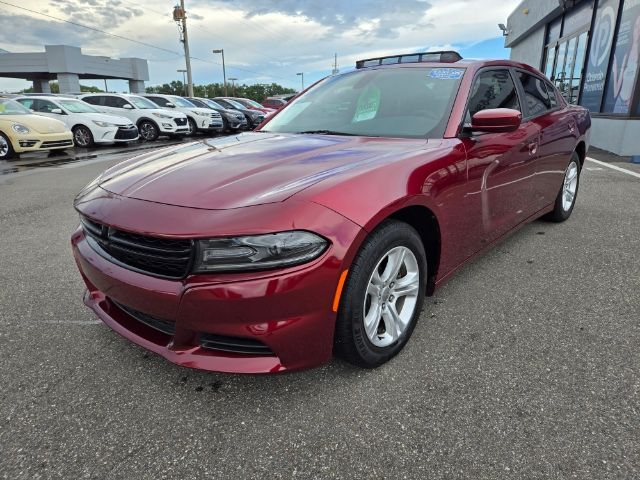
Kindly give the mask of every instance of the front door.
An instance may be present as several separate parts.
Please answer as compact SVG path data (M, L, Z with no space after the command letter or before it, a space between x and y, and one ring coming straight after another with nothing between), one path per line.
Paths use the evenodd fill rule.
M468 232L481 240L482 244L487 244L497 239L530 216L535 210L533 204L533 179L535 175L535 161L537 157L540 129L536 123L525 120L516 131L505 133L470 133L467 137L462 139L466 149L468 161L468 214L473 220L474 232ZM518 96L513 77L508 69L492 69L481 71L475 79L466 116L466 122L470 123L472 115L483 109L508 108L523 111Z

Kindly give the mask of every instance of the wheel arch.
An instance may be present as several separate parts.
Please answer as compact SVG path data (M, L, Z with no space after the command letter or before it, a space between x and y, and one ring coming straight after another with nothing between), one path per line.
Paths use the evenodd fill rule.
M441 238L440 223L436 215L433 210L426 206L421 204L413 204L403 206L392 211L388 211L378 217L378 221L373 224L366 225L366 231L371 232L385 220L395 220L402 221L412 226L417 231L421 238L424 246L427 259L428 276L427 281L427 295L432 295L435 289L435 284L440 264L441 250Z
M154 120L148 117L141 117L136 121L136 125L139 129L139 125L144 121L148 121L154 124L158 130L159 132L160 130L160 128L157 122Z

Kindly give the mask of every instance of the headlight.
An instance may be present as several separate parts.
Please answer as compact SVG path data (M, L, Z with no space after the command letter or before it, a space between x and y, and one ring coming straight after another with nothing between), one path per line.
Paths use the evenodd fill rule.
M192 112L195 113L197 115L205 117L210 117L210 113L206 112L194 111Z
M114 127L117 125L108 122L100 121L95 121L94 119L93 123L100 127Z
M152 114L157 117L160 118L167 119L171 119L172 117L172 116L160 113L154 112Z
M26 134L30 132L30 129L25 126L21 124L14 124L13 123L12 128L16 133L22 134Z
M288 231L272 234L226 238L218 238L201 240L197 242L197 257L194 270L198 272L237 271L270 269L301 264L313 260L322 254L328 246L328 241L318 235L305 231Z

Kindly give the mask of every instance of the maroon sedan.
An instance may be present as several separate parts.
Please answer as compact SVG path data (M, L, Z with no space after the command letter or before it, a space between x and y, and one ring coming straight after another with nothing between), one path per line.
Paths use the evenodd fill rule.
M128 339L180 365L223 372L264 373L311 367L329 361L334 353L361 367L376 367L394 357L408 341L420 315L424 299L471 258L539 216L558 222L568 219L575 204L581 168L588 148L589 113L581 107L568 105L552 84L533 67L509 61L464 61L454 51L380 58L357 62L357 70L319 81L254 132L225 138L188 143L141 155L111 168L82 190L74 202L82 223L72 237L74 256L87 287L85 303L110 327Z

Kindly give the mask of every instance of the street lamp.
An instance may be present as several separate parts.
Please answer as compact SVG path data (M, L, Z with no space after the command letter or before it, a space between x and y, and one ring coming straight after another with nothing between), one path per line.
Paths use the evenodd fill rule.
M301 76L301 82L302 90L300 91L304 90L304 73L302 72L296 73L297 76Z
M227 91L227 87L226 72L225 66L224 49L215 49L211 51L216 54L219 53L222 55L223 78L224 80L224 93L226 97L228 95Z
M235 96L235 81L239 79L238 78L230 77L229 79L232 83L232 94L234 98ZM226 94L226 89L225 91L225 96Z
M187 95L185 73L188 71L185 69L178 69L177 72L183 74L183 88L185 95L186 97Z

